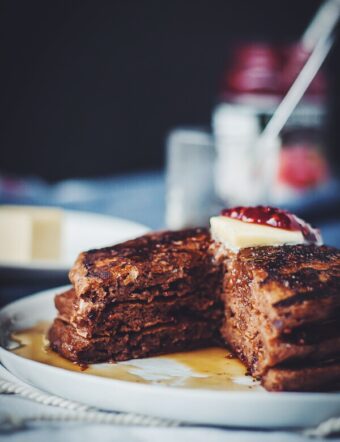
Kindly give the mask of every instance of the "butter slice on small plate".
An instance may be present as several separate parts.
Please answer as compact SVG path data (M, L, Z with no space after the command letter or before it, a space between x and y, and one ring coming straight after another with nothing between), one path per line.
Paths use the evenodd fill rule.
M0 207L0 261L16 263L29 263L32 261L58 261L61 257L61 241L63 218L62 210L55 208L51 208L28 206L15 206L5 205Z
M149 229L145 226L125 219L85 212L63 210L56 208L43 208L36 206L14 206L2 205L0 209L0 271L13 275L20 271L37 271L51 273L66 274L73 264L79 253L86 250L108 246L145 234Z

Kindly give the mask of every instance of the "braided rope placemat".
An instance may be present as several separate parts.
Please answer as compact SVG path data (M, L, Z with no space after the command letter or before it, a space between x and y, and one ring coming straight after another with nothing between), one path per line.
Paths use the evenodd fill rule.
M16 384L0 378L0 394L14 394L37 403L49 406L57 407L63 409L57 413L52 413L44 412L26 416L23 418L19 418L6 414L0 415L0 426L20 427L29 421L74 421L101 424L108 424L128 426L144 426L173 427L181 425L179 421L148 416L132 413L108 412L99 410L80 403L64 399L60 397L42 392L34 388L27 386Z
M62 409L56 413L49 413L47 412L37 413L20 418L5 413L0 415L0 427L14 429L23 427L29 422L39 421L62 422L72 421L99 424L107 424L123 426L169 427L176 427L185 425L185 423L175 420L154 417L132 413L110 412L98 410L92 407L73 401L67 400L57 396L44 393L34 388L14 383L0 378L0 394L13 394L21 397L44 405L56 407ZM323 438L333 436L340 433L340 418L331 418L315 427L304 429L298 432L310 438Z

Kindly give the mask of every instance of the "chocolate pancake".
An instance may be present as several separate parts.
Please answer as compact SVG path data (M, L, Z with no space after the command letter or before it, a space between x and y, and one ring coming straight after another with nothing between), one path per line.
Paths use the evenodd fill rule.
M117 300L121 301L135 299L149 299L149 290L144 296L144 289L152 287L159 292L165 293L172 282L183 281L191 286L197 280L204 280L210 272L216 272L216 268L211 263L211 255L207 252L212 241L207 229L189 229L175 232L160 232L147 235L107 248L92 250L80 254L69 274L70 280L78 297L93 302L105 302Z
M277 367L269 369L263 377L262 380L262 385L269 391L325 391L334 391L334 389L339 390L340 374L340 359L329 361L322 364L304 364L300 366L292 367Z
M136 358L145 357L204 347L216 343L216 336L214 331L211 327L210 321L203 321L187 319L179 320L173 324L164 324L148 328L136 333L133 332L129 333L118 334L113 338L107 336L88 339L79 335L72 326L59 319L55 319L52 326L49 331L48 336L50 343L52 349L71 361L84 365L89 363L123 361Z
M226 309L226 318L222 331L222 335L249 369L254 376L265 378L270 369L294 361L304 361L306 367L332 357L340 352L339 310L333 307L339 306L340 296L340 252L334 248L303 245L292 246L248 248L224 258L226 267L224 298ZM269 389L271 384L268 380L264 385ZM289 375L295 370L291 367ZM304 379L300 377L302 387ZM295 386L299 378L297 374Z
M186 317L194 319L199 318L211 321L211 327L217 333L222 322L223 314L222 303L220 299L214 299L207 293L203 294L191 292L181 296L163 297L159 295L157 298L153 298L150 302L140 300L109 303L102 312L95 311L83 315L79 313L77 307L79 301L73 288L64 293L60 294L55 297L55 304L58 311L58 318L73 326L79 335L88 338L99 336L109 336L113 337L117 334L125 332L135 332L161 324L167 324L176 323L178 319Z

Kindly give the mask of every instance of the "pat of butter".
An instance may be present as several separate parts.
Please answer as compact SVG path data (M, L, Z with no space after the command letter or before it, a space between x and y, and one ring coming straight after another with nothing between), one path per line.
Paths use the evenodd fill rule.
M0 260L4 262L9 262L26 263L35 260L59 260L61 253L62 215L62 210L52 208L46 208L27 206L9 206L0 206Z
M302 244L305 242L302 232L282 229L259 224L245 222L223 216L218 216L210 218L212 238L216 241L222 243L225 247L237 252L241 248L260 246L272 246Z

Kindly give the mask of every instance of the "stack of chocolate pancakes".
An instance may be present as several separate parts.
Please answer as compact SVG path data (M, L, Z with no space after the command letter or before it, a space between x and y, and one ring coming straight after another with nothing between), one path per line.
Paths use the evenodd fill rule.
M340 380L340 251L330 247L311 244L247 247L236 252L224 247L204 229L192 229L176 232L163 232L151 234L112 247L81 253L69 274L73 288L55 297L58 315L49 331L49 338L52 349L74 362L81 364L105 361L119 361L214 345L228 346L245 364L252 375L260 379L267 390L310 391L335 388Z
M336 383L340 381L340 251L326 246L302 245L293 246L245 248L225 259L226 271L224 278L224 286L225 320L221 329L222 336L248 368L252 375L261 379L264 386L267 390L306 391L333 388Z
M208 250L212 243L208 230L197 229L177 232L167 232L151 234L111 247L99 250L94 250L81 254L70 273L70 279L73 285L72 289L56 296L55 301L58 314L49 333L52 348L68 359L81 364L105 361L119 361L206 346L220 341L219 331L223 318L223 307L220 290L222 274L222 265L214 265Z

